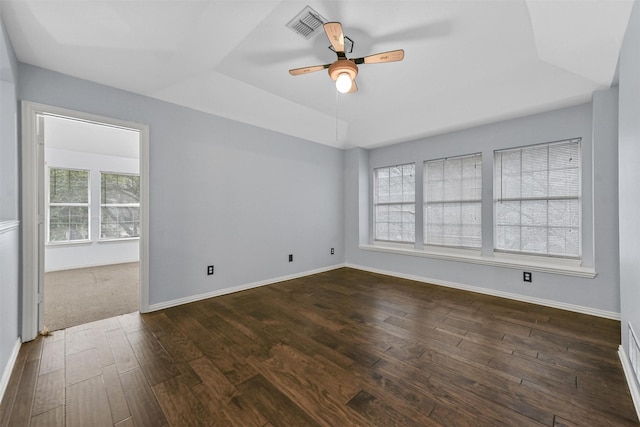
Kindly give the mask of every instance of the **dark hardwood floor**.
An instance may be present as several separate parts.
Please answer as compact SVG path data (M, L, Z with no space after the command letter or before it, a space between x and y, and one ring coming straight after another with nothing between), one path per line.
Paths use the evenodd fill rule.
M617 353L620 331L619 322L344 268L144 315L136 313L74 327L23 345L0 410L0 426L317 426L577 426L639 426Z

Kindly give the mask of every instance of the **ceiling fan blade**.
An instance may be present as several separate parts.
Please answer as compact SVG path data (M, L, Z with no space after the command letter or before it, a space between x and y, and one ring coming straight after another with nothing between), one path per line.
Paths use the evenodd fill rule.
M358 88L355 79L353 79L352 82L352 86L350 90L346 93L354 93L358 91Z
M399 61L403 60L404 56L404 50L401 49L397 50L379 53L367 56L363 58L359 58L352 60L357 64L366 63L364 64L382 63Z
M295 76L323 70L329 68L330 64L326 64L324 65L320 65L298 68L294 69L290 69L289 72L292 76Z
M328 22L323 25L325 32L335 51L344 53L344 37L341 23L337 22Z

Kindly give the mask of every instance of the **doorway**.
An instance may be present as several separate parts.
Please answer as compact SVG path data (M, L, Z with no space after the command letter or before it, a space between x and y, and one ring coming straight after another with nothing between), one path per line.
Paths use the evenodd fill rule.
M44 313L43 330L56 330L137 311L139 306L139 282L140 192L139 131L106 124L47 114L42 114L44 140Z
M148 310L148 126L140 124L24 101L22 105L23 221L23 342L35 338L45 325L45 309L47 302L46 276L53 274L65 276L64 283L71 283L70 274L77 269L77 288L90 295L90 285L83 278L109 275L109 273L87 270L101 268L106 264L124 266L114 275L130 274L133 266L138 298L135 308L142 312ZM94 288L115 295L120 292L110 284L96 284ZM134 184L138 185L138 205L132 198ZM128 143L119 141L113 135L129 135ZM83 304L76 301L71 308L80 308ZM93 295L92 300L101 299L100 295ZM82 132L90 131L91 138ZM56 139L55 133L64 137Z

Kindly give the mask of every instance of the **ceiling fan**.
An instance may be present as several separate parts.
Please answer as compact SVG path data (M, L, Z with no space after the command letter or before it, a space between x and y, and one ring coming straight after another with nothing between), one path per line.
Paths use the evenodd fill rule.
M345 38L349 39L343 35L342 26L340 22L328 22L323 24L325 32L338 58L335 62L328 64L292 69L288 71L292 76L296 76L326 69L328 69L329 76L335 81L337 90L342 93L353 93L358 91L355 79L358 73L358 64L368 64L401 61L404 57L404 50L400 49L386 52L379 53L360 58L348 59L345 53Z

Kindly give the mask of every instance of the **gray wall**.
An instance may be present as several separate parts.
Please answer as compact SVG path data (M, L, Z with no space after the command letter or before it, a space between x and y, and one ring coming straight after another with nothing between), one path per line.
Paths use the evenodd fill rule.
M150 304L158 304L246 284L323 268L343 262L343 152L339 150L126 92L20 63L19 99L26 100L146 124L150 126ZM215 275L207 276L205 267L210 264L215 264ZM294 254L294 262L288 263L288 254ZM329 254L332 247L336 249L336 255Z
M17 63L14 51L4 25L0 18L0 118L1 122L0 131L0 221L18 220L19 195L18 190L18 152L17 129L17 102L16 97Z
M573 305L615 314L619 313L620 303L618 282L617 217L615 202L617 179L617 89L595 93L592 103L418 140L406 143L370 150L367 161L363 161L361 152L350 150L346 155L346 168L367 168L368 182L364 182L361 176L352 171L345 173L345 216L347 225L345 248L346 260L349 264L422 278L483 288L494 293L506 293L551 301L560 305ZM353 226L363 216L361 204L364 199L369 204L372 170L377 167L416 162L417 193L421 193L422 165L424 160L481 152L483 156L483 255L490 258L493 248L493 209L491 201L493 197L493 150L565 139L582 137L583 171L583 266L594 267L598 275L593 279L539 272L535 272L533 284L525 284L522 280L522 270L509 268L370 251L359 249L359 243L367 244L370 237L362 238L362 230ZM416 213L416 229L421 228L422 214L419 208ZM593 255L597 243L597 260Z
M18 185L19 181L18 172L17 103L16 92L17 64L14 52L5 29L4 24L0 17L0 376L6 373L12 350L20 334L19 329L20 320L19 285L19 238L18 215L19 198Z
M620 58L619 69L620 78L619 123L619 206L620 236L620 281L622 328L622 346L629 355L628 324L632 325L636 334L640 334L640 204L640 195L637 190L640 183L640 118L640 8L636 2L632 11Z

